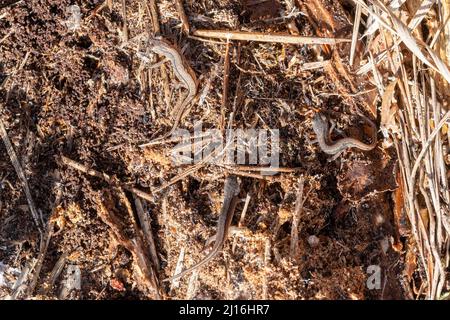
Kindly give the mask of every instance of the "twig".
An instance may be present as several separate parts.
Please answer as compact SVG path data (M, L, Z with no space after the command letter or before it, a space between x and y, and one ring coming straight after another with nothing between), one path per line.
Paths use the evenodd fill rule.
M108 6L108 0L104 0L104 1L96 6L92 11L88 17L87 15L86 21L88 21L92 19L92 18L98 14L107 6Z
M165 183L153 192L158 193L162 191L180 180L187 176L188 176L201 168L206 165L208 161L214 157L215 153L213 152L208 155L208 156L204 158L199 162L191 167L180 174L176 176L167 182Z
M16 300L25 288L25 282L27 281L28 277L29 274L35 264L36 263L30 262L26 262L26 266L22 268L21 272L12 289L12 292L10 296L5 299L7 299Z
M327 44L332 45L345 42L351 42L351 39L333 38L308 37L285 34L272 34L260 32L247 32L243 31L221 30L205 30L202 29L193 31L193 36L215 38L217 39L247 41L267 42L276 43L299 44Z
M28 285L26 296L29 296L28 297L32 295L36 287L37 281L38 281L42 266L43 266L43 262L46 255L49 243L52 236L53 223L49 221L45 234L41 233L40 246L37 262L34 269L34 273L29 286Z
M146 7L151 18L152 25L153 27L153 31L155 34L159 34L161 31L160 26L158 13L158 9L156 4L156 0L148 0L149 4L146 3Z
M225 169L228 173L233 174L238 176L247 177L253 178L261 180L265 180L273 182L279 180L279 178L275 176L258 174L242 171L236 170L229 168L225 168Z
M147 273L150 277L150 282L152 287L155 291L157 299L160 299L158 280L156 276L156 272L152 265L149 261L147 253L144 243L145 243L144 239L142 236L142 232L137 222L130 202L126 196L122 188L118 187L118 197L120 201L124 204L134 228L136 234L135 238L131 241L134 246L136 253L137 262L138 266L143 272L142 272L147 279ZM153 240L152 236L150 240ZM156 248L155 250L155 256L156 254ZM155 268L159 268L156 265Z
M358 37L358 32L360 24L361 14L361 6L360 4L356 4L355 21L354 20L353 31L352 40L350 52L350 57L349 62L350 66L353 66L356 48Z
M158 9L156 2L156 0L149 0L149 4L146 3L146 7L149 15L150 15L153 28L153 34L161 34L161 28L159 20ZM164 96L164 100L168 110L170 106L170 96L169 80L168 71L165 65L163 64L160 69L161 73L161 76L163 80ZM149 79L150 85L151 87L151 79Z
M199 162L192 166L191 167L180 174L176 176L158 188L153 191L156 193L158 193L182 179L187 176L188 176L201 168L209 163L212 159L217 159L223 155L228 149L231 145L233 141L234 140L230 140L225 146L222 150L216 149L210 153Z
M298 226L303 207L304 201L303 195L304 187L304 179L303 174L299 180L299 188L297 194L296 200L295 207L292 218L291 237L290 250L290 254L293 259L297 259L295 258L298 257L298 232L299 234Z
M175 269L174 273L177 274L183 271L184 266L185 248L187 247L183 246L180 251L175 268ZM178 288L179 288L180 284L180 279L178 278L176 279L175 279L171 282L170 287L171 290Z
M263 273L264 275L262 287L262 295L263 299L268 299L268 285L269 281L268 279L271 272L271 270L269 266L271 259L271 250L272 246L271 241L269 237L267 237L265 241L264 248L264 269Z
M408 151L411 149L410 143L405 124L405 118L401 112L398 112L401 126L400 127L403 138L400 145L394 134L393 138L399 158L400 167L402 175L402 181L404 185L403 189L407 192L405 199L405 205L407 209L405 210L411 225L411 232L415 241L416 241L420 259L424 268L428 265L424 253L422 241L418 229L418 225L415 204L415 194L414 190L410 190L411 184L411 164ZM429 272L425 272L427 278L427 282L430 283L430 277Z
M17 174L24 190L27 201L33 218L37 228L42 236L42 229L41 224L38 213L35 206L33 198L32 198L27 179L24 173L17 156L14 150L6 131L3 121L0 118L0 135L5 145L8 154Z
M238 224L238 228L242 228L244 224L246 215L251 198L251 195L248 193L245 200L243 209L242 210L239 220ZM233 254L235 251L235 246L236 248L238 238L236 237L235 237L233 242L232 249Z
M23 1L24 0L19 0L17 1L12 1L11 3L3 4L2 9L5 8L12 6L14 6L22 3Z
M14 30L15 29L11 29L5 36L0 39L0 44L7 40L7 38L13 34Z
M61 156L62 163L91 176L99 178L109 183L112 183L111 177L106 174L90 168L86 166L68 158L64 156ZM133 187L129 187L125 185L122 185L123 188L128 191L133 193L137 196L141 198L150 202L154 202L154 197L151 195L143 191Z
M198 280L197 282L200 270L200 269L196 269L198 270L194 270L189 278L188 283L185 299L189 300L193 300L197 291L199 286L198 283L199 283Z
M442 138L438 135L435 140L435 146L434 146L436 166L439 177L435 178L439 182L442 187L441 190L444 200L448 205L450 202L450 196L446 174L447 172L444 161L444 156L442 150ZM440 122L441 108L437 102L435 82L433 78L430 78L431 93L432 105L435 124ZM447 231L450 236L450 230L447 230Z
M228 97L229 87L230 65L230 55L229 53L231 45L230 41L227 39L225 52L224 63L224 67L223 88L222 94L221 113L221 128L224 129L225 125L225 112L227 108Z
M122 9L123 23L123 27L122 31L123 35L123 43L129 42L128 41L129 36L128 38L129 33L128 30L128 26L126 10L126 0L121 0Z
M178 136L170 137L159 140L154 140L144 144L139 145L139 147L144 148L150 146L165 144L171 143L180 142L186 139L186 138L193 139L208 137L211 135L211 132L205 132L200 134L199 134L188 137L182 136L184 135Z
M244 171L257 171L261 172L280 173L293 173L297 172L301 170L301 168L278 167L268 167L258 166L238 165L221 165L221 166L235 170Z
M182 26L182 30L187 34L185 35L189 35L190 31L190 27L188 19L184 9L182 0L175 0L175 5L177 12L178 10L179 17L181 21Z

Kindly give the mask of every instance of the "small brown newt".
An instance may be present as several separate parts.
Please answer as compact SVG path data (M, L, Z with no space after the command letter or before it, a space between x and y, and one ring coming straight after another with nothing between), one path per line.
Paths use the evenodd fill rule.
M374 149L377 143L377 129L375 124L369 119L363 115L361 115L369 124L372 128L373 132L373 135L371 144L366 144L354 138L343 138L333 143L329 136L329 124L327 119L324 115L320 113L316 113L313 118L312 125L314 131L317 137L317 140L322 151L328 154L333 155L338 154L348 148L357 148L362 150L367 151Z
M235 175L231 175L226 178L224 190L224 199L217 225L217 233L216 233L214 246L209 254L199 262L195 264L191 267L173 276L162 280L165 282L171 281L179 278L197 269L206 264L216 257L218 253L222 250L225 241L227 237L229 228L232 220L237 203L239 190L239 184Z

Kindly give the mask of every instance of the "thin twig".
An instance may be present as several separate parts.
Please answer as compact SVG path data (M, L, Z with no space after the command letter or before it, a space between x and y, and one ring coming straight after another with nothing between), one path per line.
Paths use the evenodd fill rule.
M193 31L193 35L200 37L205 37L228 40L250 41L293 44L325 44L332 45L345 42L351 42L351 39L333 38L309 37L291 35L289 34L272 34L261 32L247 32L243 31L221 30L206 30L201 29Z
M244 225L246 215L251 198L251 194L247 193L243 208L240 216L238 224L238 228L242 228ZM235 236L232 247L232 251L233 253L235 252L235 248L237 244L238 238L236 237Z
M273 182L277 181L280 179L276 176L266 175L258 174L242 171L236 170L229 168L225 168L225 169L228 173L233 174L238 176L247 177L253 178L261 180L265 180Z
M275 174L276 173L293 173L297 172L301 170L301 168L278 167L266 167L260 166L238 165L232 165L224 164L226 165L219 164L219 166L235 170L244 171L252 171L267 172Z
M224 126L225 120L225 113L227 109L228 98L229 88L230 65L230 55L229 53L231 45L230 41L227 39L225 52L224 63L223 89L222 92L221 114L221 129L224 129L225 125Z
M349 62L350 66L353 66L356 49L357 42L358 38L358 32L360 24L361 14L361 6L360 4L356 4L356 8L355 17L353 28L352 42L351 45Z
M299 180L299 185L296 200L295 207L292 218L291 236L290 251L290 256L295 260L298 256L298 235L299 233L298 226L303 207L304 201L303 193L304 189L304 179L303 174Z
M2 120L0 118L0 135L5 145L8 154L18 176L24 190L25 194L32 216L37 228L42 236L42 229L41 224L37 210L29 188L28 181L21 166L7 133L6 129Z
M271 251L272 245L271 241L269 237L267 237L264 244L264 270L263 275L264 273L262 288L262 298L264 299L268 299L268 292L269 282L268 278L271 273L270 263L271 259Z
M128 30L128 26L126 10L126 0L121 0L122 9L123 23L123 27L122 31L123 37L123 43L124 43L128 42L129 34Z
M156 4L156 0L149 0L147 5L147 2L146 5L149 15L150 15L154 34L158 34L161 32L159 20L158 9Z

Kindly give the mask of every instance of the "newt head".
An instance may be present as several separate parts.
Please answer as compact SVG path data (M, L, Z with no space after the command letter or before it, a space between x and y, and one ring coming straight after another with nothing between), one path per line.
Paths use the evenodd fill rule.
M319 136L324 136L327 134L328 130L328 121L324 115L320 113L315 113L315 114L312 121L312 126L315 133Z

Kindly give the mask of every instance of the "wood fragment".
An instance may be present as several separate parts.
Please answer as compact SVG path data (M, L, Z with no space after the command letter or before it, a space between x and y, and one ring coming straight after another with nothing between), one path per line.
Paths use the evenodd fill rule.
M105 191L96 195L95 200L98 209L97 213L101 220L110 228L111 234L115 240L132 254L135 264L136 262L137 270L145 285L157 300L161 298L159 286L158 282L150 264L149 263L144 248L142 239L140 236L140 231L135 229L135 238L129 238L123 230L121 220L111 211L109 207L114 205L113 199L111 194ZM128 212L130 209L129 203L124 203ZM123 200L125 198L123 195L119 197ZM133 212L129 212L130 216Z
M90 168L71 159L64 156L61 156L62 163L71 167L86 174L99 178L109 183L113 182L110 176L106 174ZM128 186L122 185L123 188L128 191L133 193L139 197L150 202L154 202L154 198L152 195L134 187L130 187Z
M12 300L17 300L22 293L26 288L26 282L35 262L27 262L25 266L22 269L20 274L13 287L12 288L12 294L5 299Z
M355 17L353 28L352 42L351 45L349 62L350 66L353 66L355 55L358 37L359 32L358 32L360 24L361 14L361 6L360 4L356 4L356 8Z
M152 262L156 269L158 272L160 268L159 265L159 261L157 253L156 247L151 228L151 219L148 213L144 211L142 203L139 198L135 196L134 199L136 209L140 224L142 228L146 242L148 243L149 247L150 256L152 260Z
M186 298L184 299L190 300L194 299L196 293L199 287L198 280L200 269L196 269L198 270L194 270L189 278L187 291L186 294Z
M175 269L174 273L177 274L181 273L183 271L184 265L185 250L186 248L187 247L183 246L180 251L175 268ZM176 278L178 279L174 279L170 284L170 289L173 290L179 288L180 284L180 278Z
M52 290L56 282L56 281L61 274L63 270L70 252L67 251L62 254L55 264L51 272L48 280L44 287L42 294L46 295Z
M159 19L158 8L155 0L149 0L148 3L146 1L146 8L151 19L152 27L153 31L153 35L159 35L161 32L161 28ZM162 80L163 78L164 100L166 105L167 111L170 107L170 96L171 96L170 92L169 79L167 67L163 64L160 69ZM148 80L151 82L151 79Z

